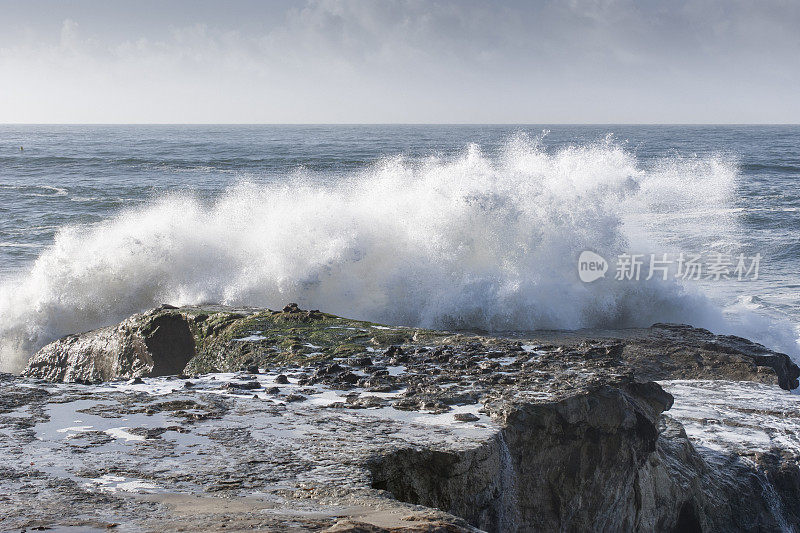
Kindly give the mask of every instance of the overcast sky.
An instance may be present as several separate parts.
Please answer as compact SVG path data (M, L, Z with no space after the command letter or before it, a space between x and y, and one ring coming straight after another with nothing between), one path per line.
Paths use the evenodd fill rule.
M0 0L0 122L216 123L800 123L800 0L590 0L481 2L466 0L422 1L276 0L270 1L112 0L80 1Z

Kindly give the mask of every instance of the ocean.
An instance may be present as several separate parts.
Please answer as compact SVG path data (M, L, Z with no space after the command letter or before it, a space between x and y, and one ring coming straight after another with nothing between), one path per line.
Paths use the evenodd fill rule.
M675 321L751 338L798 358L800 310L800 126L503 126L471 125L237 126L1 125L0 130L0 370L18 371L32 352L60 336L118 322L129 315L167 302L176 305L210 302L278 308L290 302L345 316L394 324L485 331L635 327ZM579 258L586 250L605 261L605 272L588 282L579 275ZM684 260L694 257L702 267L698 276L686 276ZM641 261L641 273L622 268L625 260ZM650 270L655 259L670 268Z

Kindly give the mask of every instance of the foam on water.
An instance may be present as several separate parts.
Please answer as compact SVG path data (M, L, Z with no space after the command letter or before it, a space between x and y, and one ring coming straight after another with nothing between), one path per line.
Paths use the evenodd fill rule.
M633 153L613 141L571 146L548 154L539 140L520 135L509 141L499 155L489 157L473 144L458 157L388 158L364 171L326 182L297 171L279 184L240 183L208 202L183 194L169 195L96 224L60 228L53 244L43 251L28 272L0 285L0 333L3 369L17 371L34 350L60 336L117 322L131 314L166 302L177 305L210 302L278 308L290 301L341 315L395 324L495 330L644 326L660 321L682 322L757 338L774 324L760 324L748 331L749 318L734 326L707 298L674 282L617 282L608 278L586 285L578 280L575 261L582 250L592 250L609 259L631 249L645 253L655 246L651 230L668 216L689 221L713 210L722 231L729 221L721 211L733 192L737 164L720 157L666 158L644 166ZM791 345L795 339L782 328L768 339Z

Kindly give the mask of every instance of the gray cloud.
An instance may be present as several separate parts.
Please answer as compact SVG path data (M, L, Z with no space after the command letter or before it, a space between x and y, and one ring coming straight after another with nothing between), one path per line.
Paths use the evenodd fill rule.
M800 122L800 102L795 95L800 84L800 3L776 0L756 1L679 0L670 2L622 0L570 0L561 2L393 1L349 1L321 0L304 2L200 2L138 3L52 2L10 3L0 24L0 122L706 122Z

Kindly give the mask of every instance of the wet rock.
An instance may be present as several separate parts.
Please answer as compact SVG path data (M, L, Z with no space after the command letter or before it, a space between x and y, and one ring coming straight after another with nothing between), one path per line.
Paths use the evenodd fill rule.
M389 382L377 381L369 380L363 384L366 392L375 392L386 393L391 392L397 390L397 386Z
M304 396L299 394L290 394L283 398L286 402L298 402L307 400L307 397Z
M246 381L242 382L230 382L225 386L230 390L253 390L261 388L261 384L257 381Z
M771 351L763 346L740 337L715 335L707 330L684 325L656 324L642 336L637 335L624 341L621 358L636 370L641 379L717 379L748 380L766 383L776 383L782 388L789 390L799 387L800 369L788 355Z
M378 408L388 405L388 401L384 399L374 396L349 396L345 406L350 408L357 409Z
M480 395L475 392L463 392L455 390L446 390L439 396L443 402L449 405L469 405L478 403Z
M374 361L369 357L364 356L362 357L355 357L350 359L349 362L350 365L363 368L372 366Z
M323 366L324 367L319 368L315 374L319 376L331 375L340 373L344 371L346 368L336 363L331 364Z
M160 376L180 373L196 353L194 338L187 320L180 314L173 311L155 311L142 315L135 315L115 327L109 327L82 334L67 336L44 347L30 359L22 375L41 378L51 381L76 382L89 382L106 381L116 378L130 378L144 376Z
M352 384L357 383L360 379L360 377L352 372L345 372L336 376L334 381L339 383Z
M140 376L241 370L253 371L274 364L274 358L305 358L308 353L317 353L313 361L325 361L330 356L364 353L366 346L383 343L377 336L370 341L362 334L370 326L313 311L304 312L295 304L289 304L281 312L253 309L236 309L210 305L201 307L161 308L129 318L118 326L63 338L45 347L31 359L24 374L48 380L87 383ZM634 368L639 379L728 379L776 382L786 390L797 387L800 370L785 354L776 353L740 337L714 335L706 330L678 325L657 324L648 329L624 331L618 338L587 339L583 342L554 344L544 339L527 340L527 345L573 357L581 357L592 365L612 367L622 364ZM428 365L427 372L440 373L435 364L447 364L450 368L464 370L471 368L470 357L489 362L505 359L512 355L520 359L508 365L528 365L522 341L461 335L447 336L434 332L417 331L404 337L411 345L390 344L380 353L384 364L403 365L411 362ZM368 368L366 356L350 362L356 368ZM435 346L413 345L421 339ZM498 368L486 366L483 372L494 372ZM308 312L317 318L307 321ZM286 352L274 348L285 345ZM383 336L388 340L396 333Z
M393 357L400 356L404 355L404 352L401 346L393 345L388 348L383 354L386 357Z
M287 305L281 310L285 313L297 313L301 311L296 303L291 303Z
M38 356L28 375L85 383L51 391L46 383L29 381L33 388L0 387L0 423L13 444L0 445L8 457L39 442L33 428L70 402L96 398L96 380L149 375L147 355L169 359L172 326L183 320L193 336L196 356L174 375L218 368L239 374L194 378L192 382L153 378L168 394L157 400L137 388L109 395L81 413L106 419L128 418L133 429L115 426L109 431L70 429L61 452L74 457L93 455L94 448L125 445L137 450L100 474L125 479L137 467L167 459L175 466L197 452L204 467L165 476L151 471L161 488L179 492L187 481L242 504L250 492L277 485L297 500L353 505L380 493L379 504L451 513L442 527L474 527L489 531L576 530L669 531L698 527L706 531L768 531L800 527L800 473L791 424L773 423L776 446L763 449L697 441L697 426L719 427L720 436L739 431L743 438L768 430L735 418L751 409L746 405L718 420L683 414L671 395L652 380L725 380L795 387L800 371L788 357L737 337L725 337L687 326L663 325L592 337L592 333L551 334L524 340L429 331L390 331L289 305L279 312L218 307L161 309L129 319L126 332L113 328L63 339ZM262 387L248 375L261 368L284 388L269 387L270 400L241 394ZM760 416L795 417L793 410L757 403ZM170 428L196 428L186 449ZM334 525L334 517L301 526L315 531ZM5 494L28 494L6 483L0 474L0 486ZM53 486L74 481L56 481L46 472L27 477L34 484L39 474ZM287 522L247 526L281 530ZM457 407L472 404L481 417ZM472 525L457 526L453 513ZM215 453L232 454L216 463ZM139 506L122 497L120 505ZM15 469L6 479L21 479ZM414 420L426 422L416 430ZM167 417L177 425L163 425Z

